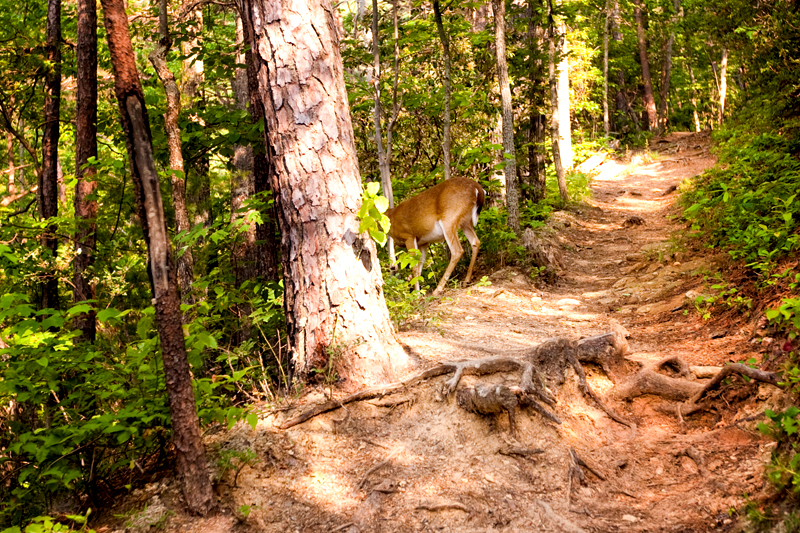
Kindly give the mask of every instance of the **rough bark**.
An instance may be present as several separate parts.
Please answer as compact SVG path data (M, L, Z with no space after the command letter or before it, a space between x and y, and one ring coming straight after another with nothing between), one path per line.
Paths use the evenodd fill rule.
M642 5L642 0L634 0L634 14L637 33L637 38L643 81L643 92L642 96L644 108L645 124L650 131L657 130L657 114L652 85L652 81L649 64L649 59L646 38Z
M97 157L97 16L95 0L78 0L77 43L77 86L76 109L76 183L74 199L74 209L78 229L75 238L74 280L73 300L77 302L96 299L95 285L90 281L90 272L93 265L96 246L96 229L97 201L91 196L95 193L97 185L95 180L96 170L93 166L87 166L88 159ZM82 331L82 336L86 341L94 342L96 334L95 310L81 314L76 317L75 326Z
M283 1L267 4L247 0L243 3L254 30L251 47L257 57L259 91L264 106L268 149L275 162L272 183L277 196L281 232L287 326L293 376L304 381L313 369L331 366L347 386L391 381L394 373L407 365L407 357L395 339L383 296L381 273L374 244L370 238L358 234L357 212L360 204L361 186L334 13L328 0Z
M438 33L443 47L444 69L444 87L445 91L444 104L443 129L443 155L444 173L445 179L450 179L451 175L451 162L450 158L451 144L451 115L450 111L451 95L451 58L449 40L443 26L442 15L439 0L433 0L433 5L435 21Z
M515 233L520 234L519 199L516 158L514 142L513 112L507 62L506 45L505 0L492 0L495 26L495 43L497 74L500 91L500 97L502 112L502 125L503 147L505 167L506 203L508 215L508 225Z
M564 38L564 27L562 22L556 22L553 4L553 0L548 0L549 46L549 78L552 108L551 129L552 148L554 164L556 171L559 191L562 203L566 204L569 200L566 181L566 168L563 162L562 149L561 127L560 123L562 115L561 108L564 104L560 99L560 94L558 87L556 60L557 53L563 48L562 42Z
M173 204L175 212L176 233L189 231L190 225L186 199L186 185L184 163L181 147L181 132L178 121L181 108L181 95L173 73L167 66L167 55L170 50L172 41L169 32L166 0L159 0L159 25L160 41L149 57L164 88L166 99L166 107L164 115L164 124L167 137L167 145L171 175ZM192 288L194 264L192 250L188 246L177 259L177 273L182 303L193 303Z
M58 154L61 87L61 0L48 0L46 40L45 46L48 63L45 74L44 130L42 140L42 171L39 177L39 215L46 220L58 216ZM49 224L42 236L42 245L49 253L48 260L52 266L44 272L42 286L42 308L59 308L58 280L54 273L58 244L55 234L55 228Z
M136 194L139 214L148 251L148 264L156 311L156 323L161 343L165 382L169 400L178 473L181 478L184 498L190 511L206 515L215 505L196 409L185 345L175 271L158 177L153 156L151 136L142 88L137 72L123 0L103 0L104 20L115 78L115 91L119 104L123 128L126 134L128 155Z

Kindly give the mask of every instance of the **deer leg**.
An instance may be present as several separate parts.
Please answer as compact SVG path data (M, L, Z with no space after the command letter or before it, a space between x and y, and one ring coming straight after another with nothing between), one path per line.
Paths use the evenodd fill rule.
M420 277L426 260L428 245L424 245L419 248L421 255L419 262L414 270L414 277L416 278ZM418 279L415 283L415 290L418 291L420 290L419 282Z
M475 233L474 229L471 225L466 227L461 228L470 243L472 250L472 254L467 274L465 278L465 284L470 282L478 251L480 245L480 241Z
M454 225L450 228L445 227L442 221L437 221L437 225L439 225L451 254L450 261L446 270L436 289L434 290L433 295L437 295L441 293L454 269L463 254L463 249L459 241L457 233L457 229Z

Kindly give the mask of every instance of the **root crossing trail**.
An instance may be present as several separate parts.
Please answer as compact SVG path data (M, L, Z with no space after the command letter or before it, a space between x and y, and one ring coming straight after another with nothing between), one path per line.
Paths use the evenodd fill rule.
M226 450L254 450L259 459L219 485L220 500L232 511L226 516L203 520L179 514L168 520L167 531L352 532L516 532L543 531L592 532L725 531L733 526L729 510L743 505L743 496L764 490L763 466L772 447L753 430L774 389L753 384L744 402L727 411L706 411L681 419L662 397L642 396L626 402L614 398L615 385L600 368L586 365L588 382L612 409L637 425L633 429L615 422L580 393L574 373L555 391L557 424L528 409L516 414L516 434L511 437L506 416L489 417L466 412L440 393L445 378L434 378L384 398L352 403L284 431L277 428L307 406L327 400L325 392L307 392L291 409L267 412L254 432L245 425L207 437L211 456ZM427 322L399 332L400 340L422 370L446 361L516 355L553 336L577 339L623 327L629 332L628 372L676 354L692 365L720 365L728 361L746 360L756 350L743 331L711 329L693 310L692 291L702 291L703 276L724 265L724 256L708 256L685 248L670 236L680 227L671 222L676 185L713 165L706 136L677 133L654 146L660 155L652 163L635 157L630 162L606 161L593 183L594 196L577 210L555 214L548 239L561 265L557 283L538 286L524 273L512 267L488 273L492 285L447 291ZM170 483L140 492L140 504L179 497ZM509 383L509 376L463 376L462 385Z

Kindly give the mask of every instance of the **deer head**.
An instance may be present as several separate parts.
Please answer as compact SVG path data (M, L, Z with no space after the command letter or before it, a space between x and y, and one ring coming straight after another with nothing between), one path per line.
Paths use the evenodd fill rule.
M480 242L474 230L485 199L485 192L479 184L472 180L464 178L451 178L403 202L386 212L391 222L389 234L394 240L408 249L415 248L421 251L422 257L414 272L415 277L420 275L425 261L428 245L435 242L445 241L451 253L450 262L433 295L438 295L443 289L463 253L463 249L459 241L457 233L459 229L463 231L472 247L472 254L465 282L470 282Z

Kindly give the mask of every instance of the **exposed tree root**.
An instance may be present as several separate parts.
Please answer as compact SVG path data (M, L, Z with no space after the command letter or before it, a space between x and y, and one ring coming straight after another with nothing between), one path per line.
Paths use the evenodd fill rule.
M519 404L518 396L506 385L487 385L479 383L473 387L457 389L456 398L456 403L463 409L473 413L485 415L499 414L506 410L509 420L509 432L512 436L516 434L515 414Z
M558 385L564 383L566 366L572 367L578 377L580 391L595 402L606 414L616 421L628 426L633 425L610 410L588 384L580 361L598 363L612 377L624 363L623 356L628 347L622 328L616 331L578 341L562 338L550 339L528 350L521 359L512 357L500 357L444 363L398 382L368 388L338 400L330 400L311 407L298 416L283 423L279 429L287 429L304 422L320 414L334 410L352 402L378 398L404 390L424 380L452 373L452 377L443 384L442 391L446 396L453 395L463 375L480 375L522 371L519 387L507 387L496 398L494 403L487 401L474 389L461 399L473 412L485 414L507 411L513 428L514 410L519 406L533 408L548 419L560 425L560 419L541 404L555 406L555 399L546 386L545 379Z
M719 388L724 379L732 375L741 375L757 381L771 384L777 387L779 378L778 374L752 368L740 363L732 363L720 368L708 383L691 381L692 374L707 375L708 367L689 367L680 357L674 356L663 359L651 367L645 367L619 387L615 394L618 399L628 400L646 394L652 394L680 402L675 408L675 412L679 418L709 408L714 404L710 401L704 401L713 390ZM657 372L667 366L674 367L681 378L675 378Z

